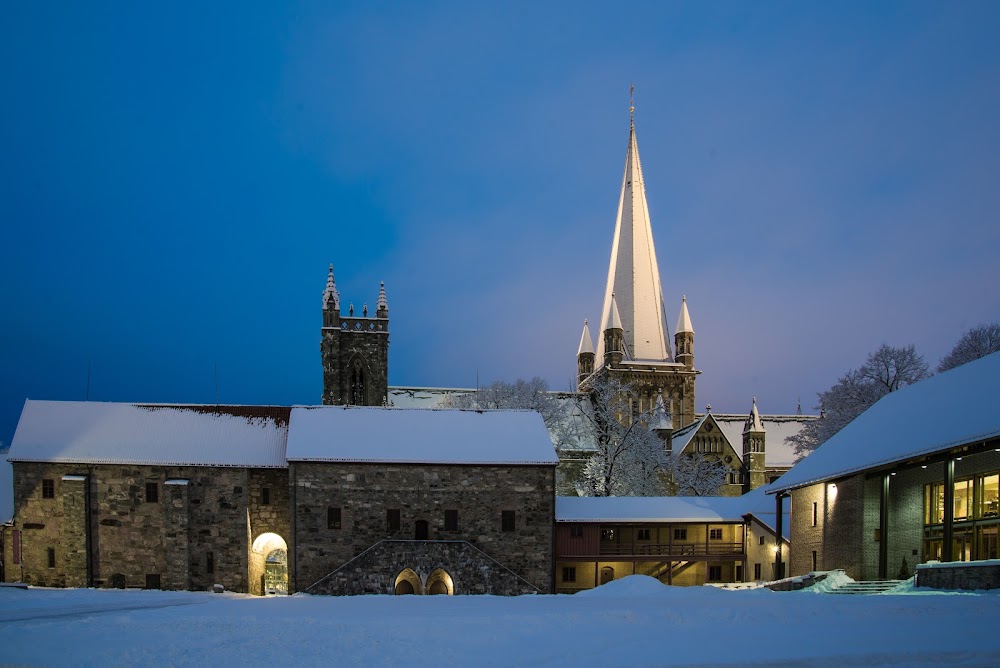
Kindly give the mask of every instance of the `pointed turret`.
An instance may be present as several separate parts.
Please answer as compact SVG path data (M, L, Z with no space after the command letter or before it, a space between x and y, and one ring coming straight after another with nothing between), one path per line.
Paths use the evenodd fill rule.
M765 484L765 454L766 432L759 414L754 396L750 413L746 421L742 435L743 447L743 492L747 493Z
M583 381L593 373L594 369L595 354L588 322L586 319L585 321L577 355L578 367L578 388L583 382Z
M603 362L605 366L616 366L622 361L625 352L624 345L624 332L615 294L612 292L607 312L604 317L604 325L601 343L599 350L603 349Z
M608 330L612 296L616 294L624 337L624 348L632 360L673 361L669 340L659 272L651 228L644 183L637 145L634 124L631 124L603 308L602 331ZM602 360L606 355L605 345L602 340L598 345L597 358Z
M682 299L682 303L680 313L678 318L675 336L676 362L684 364L689 369L694 369L694 333L688 308L685 295Z
M380 289L377 302L376 317L379 318L388 318L388 307L384 284L384 282L380 282Z
M323 295L322 306L324 318L324 326L328 327L333 326L338 326L336 322L339 318L339 311L340 307L339 294L336 287L334 275L333 265L330 263L326 285Z

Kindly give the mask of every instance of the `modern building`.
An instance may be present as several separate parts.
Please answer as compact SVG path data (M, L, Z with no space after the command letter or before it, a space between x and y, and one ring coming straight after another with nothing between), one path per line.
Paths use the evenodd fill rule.
M934 559L945 562L998 559L1000 452L1000 353L996 353L888 394L767 488L780 505L790 503L792 547L789 574L798 575L814 570L842 568L854 579L881 579L912 575L915 565Z

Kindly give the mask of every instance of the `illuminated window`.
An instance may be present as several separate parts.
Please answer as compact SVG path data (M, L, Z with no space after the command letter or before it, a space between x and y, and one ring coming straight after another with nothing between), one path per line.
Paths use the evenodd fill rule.
M445 531L458 531L458 511L454 509L445 510L444 527Z
M611 528L601 528L601 542L615 542L615 530Z
M955 481L954 488L954 517L955 521L971 519L970 509L972 498L972 480Z
M511 510L503 510L501 520L501 530L504 532L515 532L515 511Z
M154 482L147 482L145 486L145 501L148 503L158 503L158 484Z
M386 516L387 532L396 532L400 530L401 522L399 509L387 509Z
M56 555L55 548L49 547L47 550L47 562L48 568L52 569L56 567Z
M636 540L643 541L650 541L650 529L647 528L637 529L636 536Z
M576 582L576 567L562 567L562 581L571 583Z
M687 540L687 528L675 528L673 531L673 540Z
M721 528L712 528L709 532L709 536L710 540L722 540L722 534L723 532Z
M570 536L574 538L582 538L583 534L583 527L578 524L574 524L570 526Z
M46 499L53 499L55 495L54 492L54 479L42 479L42 497Z
M994 517L998 517L998 492L1000 492L1000 475L995 474L983 476L979 481L982 491L980 495L979 510L979 516L985 518Z
M328 507L328 529L341 529L341 507Z

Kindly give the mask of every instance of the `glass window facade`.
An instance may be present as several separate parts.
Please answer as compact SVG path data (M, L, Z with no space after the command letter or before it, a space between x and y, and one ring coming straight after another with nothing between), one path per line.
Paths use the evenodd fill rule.
M999 472L989 472L958 480L954 484L952 554L955 561L965 561L998 558L997 535L1000 524L998 509L998 484L1000 477ZM924 485L924 560L940 560L943 556L943 526L945 515L945 489L943 481Z

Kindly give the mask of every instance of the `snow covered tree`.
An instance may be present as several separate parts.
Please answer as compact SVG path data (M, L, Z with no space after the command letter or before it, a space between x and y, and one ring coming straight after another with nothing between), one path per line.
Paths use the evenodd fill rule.
M676 496L713 496L718 494L721 487L726 481L729 469L725 464L716 457L709 457L702 453L690 453L671 456L668 467Z
M523 409L534 410L540 413L547 424L561 411L560 405L551 395L546 381L536 376L528 381L517 379L513 384L498 380L486 387L480 388L473 392L451 395L441 404L446 407L468 409Z
M912 345L897 348L883 344L878 350L868 356L864 364L858 369L847 372L827 391L819 393L820 418L806 424L800 432L787 440L793 444L796 454L801 457L806 455L838 432L881 398L889 393L929 377L928 365Z
M1000 351L1000 323L992 322L974 327L965 332L952 350L941 361L938 368L938 372L943 372L993 353Z
M649 426L652 415L648 413L633 414L630 401L631 387L603 374L590 382L589 402L583 411L587 426L594 436L596 451L586 464L579 491L586 496L653 496L665 493L664 476L670 464L663 442Z

